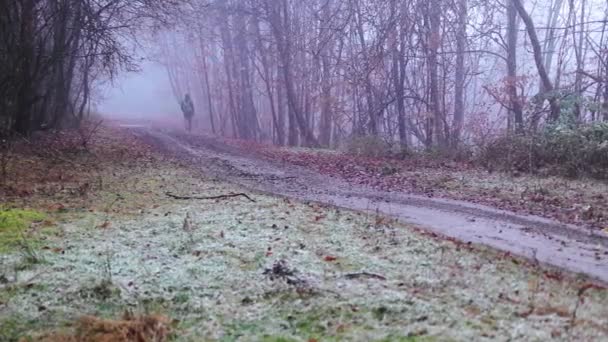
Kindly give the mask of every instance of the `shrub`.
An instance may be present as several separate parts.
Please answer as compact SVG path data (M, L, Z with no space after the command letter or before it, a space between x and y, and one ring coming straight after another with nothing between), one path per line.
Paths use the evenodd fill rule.
M345 143L344 148L346 152L354 155L370 157L386 157L392 155L392 150L391 146L379 137L371 136L353 136Z
M534 173L540 173L573 177L587 176L599 179L608 179L608 123L598 123L597 124L574 127L563 125L550 126L540 133L527 136L518 135L514 136L504 136L496 139L483 148L477 159L484 165L491 169L496 169L504 171L516 171Z

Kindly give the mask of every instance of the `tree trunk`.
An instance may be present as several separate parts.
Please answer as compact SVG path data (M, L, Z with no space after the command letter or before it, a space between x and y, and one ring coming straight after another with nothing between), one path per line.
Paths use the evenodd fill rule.
M574 88L575 96L576 96L574 113L576 120L582 120L582 108L581 104L583 95L582 86L583 76L582 72L584 69L584 59L583 46L585 38L585 22L586 0L581 0L581 10L579 34L577 38L576 21L576 17L574 14L572 26L573 42L575 51L576 65L576 71ZM575 8L574 0L569 0L570 12L574 12Z
M364 72L364 84L366 96L367 108L369 119L369 123L368 127L370 135L376 136L378 133L378 128L377 117L370 74L369 65L366 65ZM364 61L370 61L366 46L362 15L360 6L360 0L356 0L357 22L357 27L356 27Z
M209 119L213 134L216 134L214 107L211 95L211 90L209 78L209 71L207 63L206 49L204 47L204 42L201 41L201 45L202 55L201 57L203 69L203 73L205 85L205 91L207 99L209 114Z
M525 9L521 1L522 0L512 0L514 5L517 10L525 25L533 49L535 62L543 87L545 94L540 94L543 95L548 94L551 109L550 120L555 121L559 119L560 113L559 102L557 97L554 93L554 88L543 63L542 52L540 44L533 21Z
M272 26L277 45L277 47L282 64L283 78L285 85L288 106L290 113L290 122L295 121L299 130L303 137L305 145L314 147L319 145L311 131L307 125L301 108L299 105L294 85L292 69L291 43L286 31L291 25L287 0L283 0L272 4ZM290 128L290 135L292 133ZM294 138L290 136L290 139Z
M439 89L438 51L441 39L440 26L440 2L437 0L429 0L427 7L427 58L429 77L429 108L430 112L427 130L427 148L433 144L434 139L433 134L436 138L437 144L443 148L445 144L443 131L444 118L441 111L441 107Z
M517 17L517 11L513 2L513 0L509 0L507 6L507 14L508 20L507 31L508 29L507 36L507 89L509 100L509 116L513 118L515 128L515 132L519 134L523 133L524 126L523 119L523 108L522 103L518 95L517 86L517 53L518 31L519 27Z
M332 47L333 47L333 42L325 42L325 46L322 52L321 60L322 68L322 89L320 131L319 141L322 146L329 147L331 140L332 122L332 96L331 73L331 68L329 59ZM330 30L328 27L331 14L331 0L328 0L323 9L321 24L322 26L321 32Z
M34 54L33 48L34 32L34 14L35 0L23 0L22 5L20 35L20 70L19 89L17 95L16 118L14 128L16 132L22 135L29 135L31 128L32 103L34 96L34 92L31 71Z
M234 26L238 28L235 37L235 42L238 61L238 68L235 64L235 70L241 71L238 73L240 80L239 84L240 88L239 94L241 103L240 107L242 118L242 128L243 138L248 139L257 139L259 129L256 109L253 98L253 89L251 79L251 73L249 53L247 45L246 35L248 30L248 24L242 14L237 14L235 18Z
M466 36L467 38L466 25L468 20L467 7L467 0L458 0L457 6L458 8L458 27L456 37L456 52L455 91L454 118L452 137L452 148L456 148L460 141L461 131L464 123L465 101L465 62Z
M237 103L235 91L234 82L233 68L234 62L233 63L234 55L231 35L227 26L229 24L225 22L223 23L218 23L220 27L220 34L224 50L224 67L226 76L228 95L229 99L228 99L230 110L230 115L232 123L232 128L234 137L239 138L243 138L242 126L239 113L239 108L237 108ZM224 17L227 21L227 16Z
M276 72L276 76L277 80L275 81L277 92L277 106L277 130L278 144L282 146L286 143L285 134L285 118L286 114L285 109L285 103L284 88L282 84L279 80L280 76L282 73L280 65L277 62Z
M407 148L408 144L405 117L405 87L404 89L406 61L405 60L405 39L406 31L402 24L398 26L398 33L395 34L394 44L392 50L392 79L395 90L397 109L397 118L400 147ZM391 7L392 15L395 19L397 16L397 9L396 4L397 0L391 0Z
M256 38L255 43L259 52L259 55L263 69L261 77L265 85L272 117L273 143L280 145L284 145L284 132L279 126L279 122L274 95L274 89L272 79L273 79L268 61L268 54L269 50L265 47L260 30L258 19L254 17L254 27Z

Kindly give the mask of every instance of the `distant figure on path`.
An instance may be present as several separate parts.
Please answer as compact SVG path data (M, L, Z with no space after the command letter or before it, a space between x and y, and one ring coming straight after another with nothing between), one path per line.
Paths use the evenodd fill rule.
M184 100L182 100L180 104L184 117L186 121L186 128L188 132L190 132L192 127L192 119L194 115L194 106L189 94L186 94Z

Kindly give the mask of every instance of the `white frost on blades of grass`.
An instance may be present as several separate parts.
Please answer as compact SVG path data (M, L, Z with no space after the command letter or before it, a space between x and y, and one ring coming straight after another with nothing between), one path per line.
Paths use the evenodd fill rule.
M129 307L141 309L142 303L157 304L181 322L184 339L190 337L258 339L263 335L300 337L305 340L313 336L333 335L360 340L381 338L389 334L404 336L414 332L461 340L514 338L549 339L555 331L564 331L570 319L556 315L517 317L533 301L537 307L575 307L577 288L545 280L531 268L514 265L510 260L500 260L494 253L458 251L452 244L435 241L398 225L377 227L371 224L376 218L334 209L287 203L282 200L257 195L258 204L236 199L214 203L200 201L160 207L136 220L114 222L109 229L92 228L84 221L66 225L65 254L45 253L46 264L40 265L31 273L44 272L36 281L39 285L34 296L25 290L12 298L0 316L18 314L30 318L49 319L55 315L112 314ZM309 292L298 295L293 286L269 279L262 273L280 258L295 270ZM579 320L593 321L600 325L608 323L608 298L596 294L579 309ZM347 279L342 275L364 271L387 277L387 282L375 279ZM584 339L597 338L598 330L578 326L569 334ZM191 233L182 230L185 213L190 213L192 220ZM108 291L98 287L109 276L112 285ZM334 261L325 260L328 256L338 258Z

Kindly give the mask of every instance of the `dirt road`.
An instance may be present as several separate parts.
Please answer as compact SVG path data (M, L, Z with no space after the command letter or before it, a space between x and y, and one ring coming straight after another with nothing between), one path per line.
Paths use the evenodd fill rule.
M315 201L351 209L378 212L396 218L405 223L411 223L428 231L467 242L485 245L536 261L577 273L582 273L608 284L608 237L576 226L567 225L538 217L522 215L464 202L402 194L374 191L364 187L355 187L337 179L324 176L298 167L262 160L208 137L198 137L191 139L183 133L157 130L144 126L124 126L136 134L151 142L164 151L190 159L211 174L219 178L242 185L252 190L308 201Z

